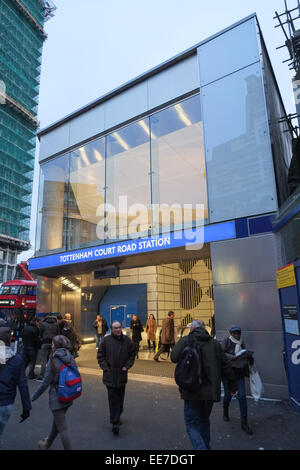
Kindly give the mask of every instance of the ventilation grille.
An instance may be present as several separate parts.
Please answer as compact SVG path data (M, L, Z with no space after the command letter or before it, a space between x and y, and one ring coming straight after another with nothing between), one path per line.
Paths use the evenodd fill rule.
M186 274L188 274L193 267L194 267L198 260L188 260L186 261L181 261L179 264L180 269Z
M181 308L186 309L192 309L196 307L200 303L202 296L202 290L199 284L195 280L187 278L189 279L184 279L180 280L180 304Z

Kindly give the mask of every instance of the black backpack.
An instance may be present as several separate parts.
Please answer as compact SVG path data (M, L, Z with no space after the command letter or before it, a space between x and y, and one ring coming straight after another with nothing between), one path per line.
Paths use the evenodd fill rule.
M198 390L203 381L203 369L202 364L201 349L197 341L190 335L188 337L188 344L183 350L180 355L179 360L176 366L175 371L175 380L176 384L180 387L180 389L192 392Z

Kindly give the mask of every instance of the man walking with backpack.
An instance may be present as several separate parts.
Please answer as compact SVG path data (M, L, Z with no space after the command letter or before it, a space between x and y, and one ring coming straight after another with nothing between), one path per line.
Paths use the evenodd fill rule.
M189 335L181 338L174 347L171 354L171 358L172 362L177 363L175 374L175 378L176 382L179 386L181 397L184 401L184 415L187 432L195 450L210 450L210 416L214 402L219 402L221 397L221 378L226 376L232 396L236 394L237 388L233 371L230 362L226 357L218 341L214 340L205 329L205 323L201 320L193 320Z

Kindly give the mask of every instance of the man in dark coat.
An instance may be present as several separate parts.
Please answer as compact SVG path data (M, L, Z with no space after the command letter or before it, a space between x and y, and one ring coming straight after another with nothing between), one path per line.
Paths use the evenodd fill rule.
M111 328L111 335L105 336L99 347L97 355L98 362L103 372L103 383L107 386L110 415L110 421L112 425L112 431L115 435L119 433L120 417L123 410L123 406L125 393L125 389L128 377L128 369L133 365L135 357L135 348L133 343L129 337L122 334L122 326L118 321L112 323Z
M2 437L3 431L9 419L16 396L17 388L19 389L23 408L22 418L21 422L28 418L30 414L31 405L26 375L25 374L24 362L22 358L18 353L16 355L10 347L11 329L4 326L0 326L0 450L2 446Z
M38 351L40 347L39 329L36 324L36 320L33 318L29 324L25 325L22 333L23 353L23 358L25 365L25 371L29 364L29 370L28 379L34 379L38 376L34 372Z
M231 392L235 394L237 390L234 374L229 360L226 357L218 341L213 339L205 329L205 325L203 321L199 320L193 320L189 335L181 338L174 347L171 354L171 358L172 362L177 363L180 359L181 354L190 341L196 346L199 351L203 370L202 377L202 382L196 390L190 391L179 388L181 397L184 401L184 413L186 428L194 449L199 450L206 450L210 449L210 416L214 402L219 402L221 397L221 380L224 376L227 378Z
M168 316L168 317L163 320L162 328L161 333L161 345L153 358L157 363L159 360L160 355L164 352L169 352L171 347L172 348L173 348L175 343L175 338L174 317L175 315L173 311L169 311Z
M99 348L99 344L101 343L109 328L105 319L99 315L97 315L96 319L93 323L93 327L95 328L96 342L96 346L97 350Z
M57 318L53 316L47 315L41 323L40 328L40 337L42 345L41 346L41 369L40 376L37 380L42 382L45 372L47 363L51 352L51 348L52 340L55 336L60 334L60 330Z
M72 347L71 353L74 358L78 358L78 352L81 346L81 340L79 335L73 326L68 322L64 320L62 320L59 325L60 329L60 334L67 337L71 343Z

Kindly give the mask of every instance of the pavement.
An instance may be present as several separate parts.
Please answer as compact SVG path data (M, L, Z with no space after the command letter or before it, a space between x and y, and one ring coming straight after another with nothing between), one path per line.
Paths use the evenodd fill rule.
M102 383L102 375L95 358L96 354L95 345L85 345L77 361L82 375L83 383L83 395L74 402L68 412L67 418L73 450L132 451L136 450L161 451L191 451L192 447L186 433L183 416L183 404L171 374L174 370L174 365L168 361L154 362L150 353L142 353L129 374L129 380L126 389L124 412L122 416L123 424L117 437L112 434L109 419L107 395L106 387ZM219 402L214 405L211 417L211 445L213 450L243 450L248 451L263 450L300 450L300 414L286 401L277 401L261 400L257 403L248 398L248 421L255 434L249 436L241 430L238 401L233 399L230 408L230 422L224 422L222 418L222 406ZM19 419L22 409L18 393L10 419L5 429L3 439L4 450L37 450L37 443L39 439L48 435L52 422L52 416L48 406L48 393L46 392L34 403L30 418L20 424ZM58 437L52 446L53 450L63 449ZM29 386L31 394L40 383L31 380Z

